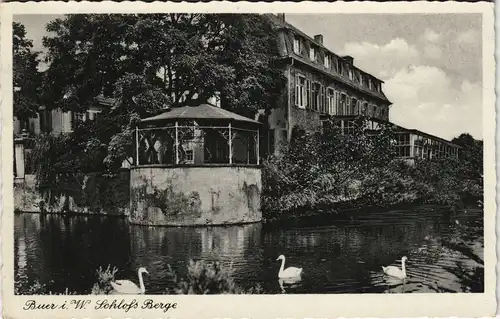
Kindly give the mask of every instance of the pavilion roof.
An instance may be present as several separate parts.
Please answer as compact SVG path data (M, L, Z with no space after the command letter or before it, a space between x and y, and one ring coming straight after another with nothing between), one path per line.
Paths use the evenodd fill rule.
M168 110L160 114L150 117L142 119L140 123L147 123L159 121L165 121L183 119L206 119L221 120L245 122L249 123L260 124L260 122L237 114L209 104L199 104L201 105L190 106L186 106L168 109Z

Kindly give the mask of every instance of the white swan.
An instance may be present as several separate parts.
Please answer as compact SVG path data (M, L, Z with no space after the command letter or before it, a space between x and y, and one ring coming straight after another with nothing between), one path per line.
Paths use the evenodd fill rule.
M148 273L148 272L144 267L140 267L138 270L138 274L140 287L139 288L136 284L129 280L117 280L111 283L112 286L117 293L124 294L144 294L145 292L145 288L142 276L143 273Z
M390 276L400 279L404 279L407 277L406 273L405 262L407 259L407 257L405 255L401 260L402 266L402 270L395 266L388 266L386 267L382 266L382 269L384 273Z
M291 267L284 269L285 260L285 256L284 255L280 255L277 259L277 261L282 260L281 266L278 275L279 278L295 278L300 276L302 272L302 268Z

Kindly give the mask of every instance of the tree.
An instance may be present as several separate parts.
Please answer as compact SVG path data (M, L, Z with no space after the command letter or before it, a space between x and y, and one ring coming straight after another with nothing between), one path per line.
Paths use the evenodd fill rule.
M144 83L151 85L150 90L158 89L170 99L166 106L176 107L191 99L204 101L220 91L229 108L272 108L279 93L278 87L284 83L281 71L275 62L278 55L277 37L273 32L273 26L265 17L257 15L213 14L149 14L145 15L70 15L63 19L57 19L49 23L46 29L56 35L44 38L44 44L48 49L48 56L51 63L47 75L47 98L58 101L55 106L74 108L87 103L100 94L122 98L116 95L116 83L124 76L131 74L142 77ZM69 106L65 101L70 94L74 97Z
M13 68L14 104L13 113L20 121L25 121L32 117L36 116L39 107L38 98L38 89L40 85L41 77L37 68L39 63L38 58L39 53L33 51L33 45L32 41L26 38L26 31L24 26L17 22L13 22Z
M277 63L278 53L277 37L270 21L259 15L213 14L159 14L137 15L107 15L88 14L84 15L69 15L62 19L56 19L48 24L47 28L53 35L42 39L47 48L50 66L45 75L42 100L47 107L79 112L85 109L99 95L115 97L116 103L107 116L113 134L100 138L101 144L109 144L106 160L110 167L115 167L130 155L132 138L130 133L137 119L157 113L167 107L176 107L192 101L204 102L212 96L220 94L224 107L246 115L254 114L257 109L271 109L275 106L284 82L282 72Z
M461 148L459 151L459 158L461 159L466 177L475 180L482 179L483 173L483 141L474 139L469 133L464 133L459 136L453 139L452 142L453 143L460 146Z

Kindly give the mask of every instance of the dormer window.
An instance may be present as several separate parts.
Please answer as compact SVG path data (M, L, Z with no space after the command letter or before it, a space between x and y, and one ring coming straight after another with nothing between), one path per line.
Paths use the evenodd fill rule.
M357 83L361 84L361 80L362 76L359 71L356 71L355 74L355 79Z
M293 49L294 53L299 54L301 53L302 46L302 42L300 37L295 35L293 45Z
M351 69L348 70L348 75L350 80L353 80L353 70Z
M326 53L324 60L324 67L328 69L330 68L330 56L327 54Z
M316 48L311 46L310 48L309 57L311 61L316 61Z
M331 61L331 65L333 70L338 73L338 60L333 56L330 57Z
M343 73L343 65L341 60L339 59L337 59L337 71L341 76Z

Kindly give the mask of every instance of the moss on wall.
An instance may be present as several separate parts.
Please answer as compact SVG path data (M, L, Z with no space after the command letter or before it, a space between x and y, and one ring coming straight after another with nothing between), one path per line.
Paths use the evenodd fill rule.
M261 184L260 169L256 168L221 167L191 168L187 167L171 168L139 168L131 170L131 188L130 221L134 223L152 225L205 225L255 222L261 220L260 203L260 194Z
M56 200L51 204L46 200L44 195L37 190L35 177L28 174L24 180L16 180L14 184L14 206L16 211L25 212L49 212L60 213L64 212L71 213L101 214L125 215L129 208L130 199L129 180L129 171L120 173L118 176L112 177L103 176L100 174L91 174L84 176L70 184L64 185L64 191L58 190L53 191L58 194Z

